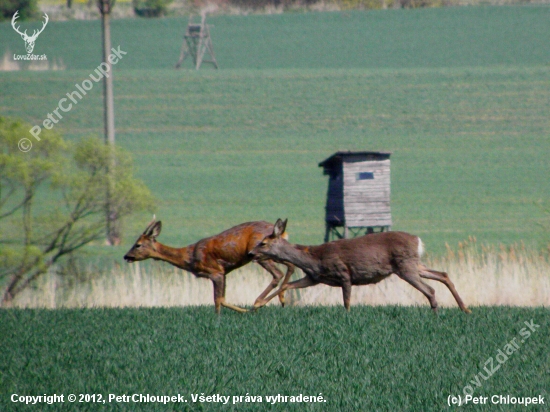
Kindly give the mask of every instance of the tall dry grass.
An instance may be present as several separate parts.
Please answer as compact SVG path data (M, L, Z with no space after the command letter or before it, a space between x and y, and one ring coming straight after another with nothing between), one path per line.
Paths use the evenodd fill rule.
M205 279L201 279L161 262L146 263L142 262L117 267L107 273L95 274L91 273L83 280L69 284L60 275L49 274L31 289L18 296L12 304L16 307L43 307L48 308L71 307L142 307L208 305L213 305L213 294L211 282ZM474 239L470 239L453 250L449 246L445 257L423 260L429 267L448 272L458 291L467 305L550 306L550 254L526 249L523 245L492 247L478 247ZM379 284L352 288L352 305L429 305L424 296L394 274ZM251 264L228 275L226 301L239 305L249 306L268 284L270 275L257 265ZM305 289L286 292L288 305L342 305L341 289L322 285ZM447 288L435 281L426 281L435 288L438 302L442 307L456 307L456 303ZM269 304L278 305L277 298Z

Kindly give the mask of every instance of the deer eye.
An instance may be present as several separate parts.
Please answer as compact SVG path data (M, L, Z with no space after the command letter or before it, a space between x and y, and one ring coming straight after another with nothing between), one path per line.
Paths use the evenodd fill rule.
M136 243L135 248L139 248L143 245L140 244L137 244Z

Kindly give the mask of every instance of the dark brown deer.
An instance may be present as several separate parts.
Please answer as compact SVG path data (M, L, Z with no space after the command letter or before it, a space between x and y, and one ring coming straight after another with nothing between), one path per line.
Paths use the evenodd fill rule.
M215 308L216 313L220 313L221 306L240 312L247 312L247 310L225 302L225 295L226 275L233 270L243 266L252 261L252 257L249 252L265 237L273 232L273 224L261 221L243 223L214 236L203 239L194 244L181 248L175 248L164 245L156 240L161 231L162 224L154 218L123 259L128 262L141 261L149 258L165 261L177 267L190 272L196 276L210 279L213 284ZM263 306L263 302L266 295L275 288L283 277L283 273L275 265L276 260L269 258L261 258L256 261L273 276L273 280L256 300L254 307ZM287 263L283 263L287 268L287 272L282 282L286 283L294 271L294 265ZM284 307L284 293L280 293L279 298L281 303ZM280 233L283 237L287 235Z
M464 304L453 284L446 273L426 268L420 261L423 250L423 244L419 237L403 232L387 232L370 234L356 238L338 240L315 246L292 245L281 236L285 232L287 221L278 219L271 234L265 237L251 252L254 257L261 259L269 258L290 263L302 269L307 276L299 280L284 284L256 307L263 306L278 294L290 289L304 288L321 283L342 288L345 309L349 310L352 285L376 284L392 274L396 274L424 294L428 299L433 310L438 310L434 289L425 283L422 278L436 280L446 285L453 295L461 310L467 313L472 313Z

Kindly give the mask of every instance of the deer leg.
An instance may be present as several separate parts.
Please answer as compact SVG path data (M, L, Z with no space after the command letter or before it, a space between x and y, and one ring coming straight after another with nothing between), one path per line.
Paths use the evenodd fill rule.
M211 277L211 280L213 284L213 288L215 308L215 312L219 315L221 311L221 302L223 298L223 296L224 280L222 275L218 275L220 276Z
M242 313L248 312L248 310L241 308L231 304L225 302L225 276L221 274L217 274L210 277L213 283L214 293L215 312L219 315L221 311L221 306L226 307L235 311Z
M295 271L295 266L289 263L284 263L285 266L287 266L287 272L283 281L281 285L281 287L289 283L290 278ZM279 295L279 299L281 303L281 304L284 308L285 302L285 290L283 290Z
M267 302L263 300L267 295L270 292L279 285L280 280L283 276L282 272L275 266L275 262L271 260L266 260L257 262L265 269L272 274L273 278L272 282L268 286L263 292L259 295L254 304L254 308L258 308L265 305ZM284 263L285 266L287 266L287 272L281 285L287 284L290 277L294 272L294 266L288 263ZM284 307L285 303L284 294L283 290L278 296L282 306Z
M278 290L274 292L270 295L263 301L261 306L258 306L258 308L263 306L276 296L281 293L283 293L287 290L294 289L305 288L316 285L319 283L306 276L304 278L288 283L282 285Z
M472 311L466 307L454 286L447 273L437 271L421 266L420 269L420 276L424 278L429 279L435 280L445 284L452 294L461 310L468 314Z
M401 278L410 284L418 290L424 294L429 301L432 309L436 313L438 305L435 296L435 292L433 288L424 282L422 280L417 270L406 269L404 270L396 271L396 274Z
M261 303L266 296L275 288L278 286L279 282L283 277L283 273L276 267L274 262L270 260L265 260L256 262L272 275L273 279L267 287L257 298L254 303L254 307L262 306ZM282 306L284 306L284 295L281 301L281 296L279 296Z
M350 303L352 286L351 283L347 282L342 285L343 299L345 308L348 312L350 309Z

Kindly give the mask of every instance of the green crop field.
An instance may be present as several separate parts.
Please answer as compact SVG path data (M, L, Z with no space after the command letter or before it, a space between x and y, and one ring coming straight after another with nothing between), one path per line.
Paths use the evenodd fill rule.
M470 7L313 13L292 13L277 15L233 16L209 16L207 23L213 25L211 32L217 59L222 69L286 69L335 68L339 69L444 67L517 66L524 67L548 64L550 51L548 22L550 7L546 6L508 7ZM160 19L125 19L112 21L112 41L114 46L120 45L128 54L117 67L141 69L172 69L177 61L187 23L186 18L164 18ZM47 55L49 60L62 59L67 68L88 70L97 66L101 58L101 22L97 21L78 21L50 22L37 41L34 53ZM0 52L24 53L24 44L7 21L0 24ZM24 22L22 28L41 28L41 22Z
M550 68L415 69L405 70L296 70L195 72L157 71L120 71L116 77L117 142L133 154L139 174L158 198L157 216L165 222L164 241L182 245L247 220L289 217L292 240L304 243L322 242L324 204L327 181L317 163L338 149L392 150L392 210L395 229L421 234L430 251L442 251L446 241L453 245L473 234L483 243L535 242L546 237L541 225L546 218L534 203L540 199L548 202L550 190L550 137ZM38 120L56 107L59 99L86 75L81 71L45 73L3 73L4 114ZM58 127L72 137L102 133L101 88L96 88L72 110ZM148 222L151 216L144 216L132 225L127 242Z
M488 7L417 10L212 17L214 43L221 70L172 70L181 43L182 19L120 20L113 21L113 43L129 53L115 67L115 97L117 142L133 154L138 173L158 200L156 214L165 224L163 239L170 244L187 244L246 220L289 217L292 240L302 243L322 242L326 179L316 164L338 149L392 151L392 211L395 229L421 234L431 253L443 253L445 242L454 245L472 234L480 243L507 244L521 241L538 248L549 240L544 228L549 220L535 203L549 201L550 104L550 7L536 7ZM51 22L36 47L68 67L64 72L0 72L0 112L38 125L99 63L99 23L95 21ZM91 134L102 135L102 90L98 83L54 128L72 139ZM151 216L143 215L128 224L126 244L114 253L99 247L97 253L120 256ZM8 23L0 24L3 48L13 51L22 46Z
M225 312L221 319L213 314L211 308L100 310L0 310L2 356L0 360L0 410L77 410L82 411L121 410L129 411L206 410L255 410L414 411L422 412L447 410L448 396L473 392L474 396L489 396L487 405L476 405L466 410L519 410L512 407L491 404L491 396L542 397L548 402L550 379L548 343L550 336L550 324L547 309L474 308L473 315L467 316L455 309L442 311L435 317L428 308L368 307L357 306L348 314L341 308L268 308L247 316ZM171 404L108 402L109 394L124 395L142 394L171 396L181 394L187 401ZM38 394L65 394L66 404L15 406L5 394ZM268 403L266 396L321 396L327 403ZM66 399L69 394L101 394L106 404L83 403L69 404ZM192 395L230 395L228 405L193 401ZM262 397L262 402L245 402L246 395ZM546 410L545 406L531 405L527 410ZM233 404L233 396L242 396L242 402Z

